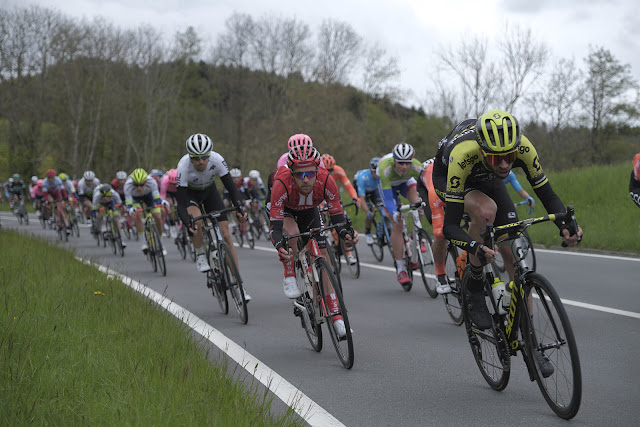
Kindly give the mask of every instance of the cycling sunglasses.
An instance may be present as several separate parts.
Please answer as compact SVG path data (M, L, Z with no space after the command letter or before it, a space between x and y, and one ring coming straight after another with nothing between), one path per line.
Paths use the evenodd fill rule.
M513 151L505 154L494 154L483 152L486 160L489 165L498 166L503 160L510 164L516 161L517 155L517 151Z
M313 171L296 172L292 172L293 176L303 181L306 177L307 178L311 179L315 177L317 173L317 171L311 170Z
M402 165L410 165L412 164L412 160L403 161L399 160L396 160L397 164Z
M201 156L190 156L190 159L191 161L206 160L210 158L210 155L203 155Z

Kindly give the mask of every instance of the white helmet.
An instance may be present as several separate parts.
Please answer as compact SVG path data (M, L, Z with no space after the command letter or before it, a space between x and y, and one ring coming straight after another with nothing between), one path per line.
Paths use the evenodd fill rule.
M209 155L212 150L213 146L211 139L207 135L197 133L199 134L194 134L189 137L186 142L186 148L190 156L198 156Z
M415 150L410 144L406 143L400 143L395 146L392 153L395 160L407 161L412 159L415 154Z
M127 179L128 174L124 171L118 171L115 176L116 176L116 179L121 180Z
M36 176L32 176L31 179L32 182L35 183L38 181L38 177Z
M255 170L251 170L249 173L249 178L254 179L258 179L260 178L260 174L259 171Z
M85 180L89 181L95 179L96 176L94 172L90 170L88 170L84 172L83 176Z
M435 156L434 158L431 158L423 162L422 167L424 169L426 169L427 168L429 164L434 163L435 159Z
M240 169L236 168L232 168L229 172L232 178L237 178L242 176L242 173Z

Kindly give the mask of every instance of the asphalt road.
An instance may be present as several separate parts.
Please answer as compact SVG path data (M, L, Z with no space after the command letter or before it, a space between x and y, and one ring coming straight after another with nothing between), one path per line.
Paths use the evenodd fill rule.
M324 349L319 353L313 351L282 290L282 268L271 245L263 240L258 241L255 249L239 248L240 268L246 288L253 298L249 305L249 323L243 326L237 317L222 314L205 285L205 276L196 270L194 263L180 259L176 247L168 240L167 277L153 273L137 242L131 241L124 257L115 256L107 249L97 247L86 228L82 228L80 238L72 238L64 245L76 249L80 255L92 257L163 294L214 327L298 388L346 426L489 425L567 425L547 405L535 383L530 382L522 358L512 359L512 372L508 387L502 392L493 391L484 381L473 359L463 327L453 326L440 299L431 299L420 284L407 294L396 282L387 253L382 263L377 263L366 245L359 244L362 266L360 278L351 280L343 271L343 285L355 342L355 365L350 371L342 367L326 333ZM580 410L570 424L596 426L636 426L640 418L640 365L636 362L640 351L640 284L637 278L640 267L640 258L607 257L537 249L538 271L549 279L565 302L580 352L583 382L583 396ZM32 225L19 227L54 241L57 237L52 230L43 230L32 215ZM2 227L18 227L16 220L8 213L1 213Z

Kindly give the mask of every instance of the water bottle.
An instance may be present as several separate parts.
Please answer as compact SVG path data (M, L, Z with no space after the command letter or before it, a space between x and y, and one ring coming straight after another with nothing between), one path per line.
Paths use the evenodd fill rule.
M492 286L492 291L493 297L496 302L498 309L498 313L502 315L507 313L503 306L503 301L505 293L505 286L503 281L496 277Z
M514 285L513 281L511 281L505 288L504 294L502 300L502 307L506 313L509 311L511 298L513 293Z

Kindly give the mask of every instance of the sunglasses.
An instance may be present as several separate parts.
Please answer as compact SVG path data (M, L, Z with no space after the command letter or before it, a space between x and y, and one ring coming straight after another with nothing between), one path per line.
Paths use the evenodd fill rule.
M411 165L412 163L412 161L411 160L407 161L402 161L396 160L396 162L400 165Z
M210 155L204 155L200 156L191 156L190 158L192 162L195 161L200 161L209 159Z
M306 178L307 178L311 179L315 177L317 172L315 171L307 171L303 172L292 172L293 176L301 180L303 180Z
M484 155L487 161L491 165L496 166L500 165L503 160L509 164L513 163L517 157L517 151L513 151L505 154L492 154L484 152Z
M143 187L147 184L145 183L141 183L143 184L134 184L135 187Z

